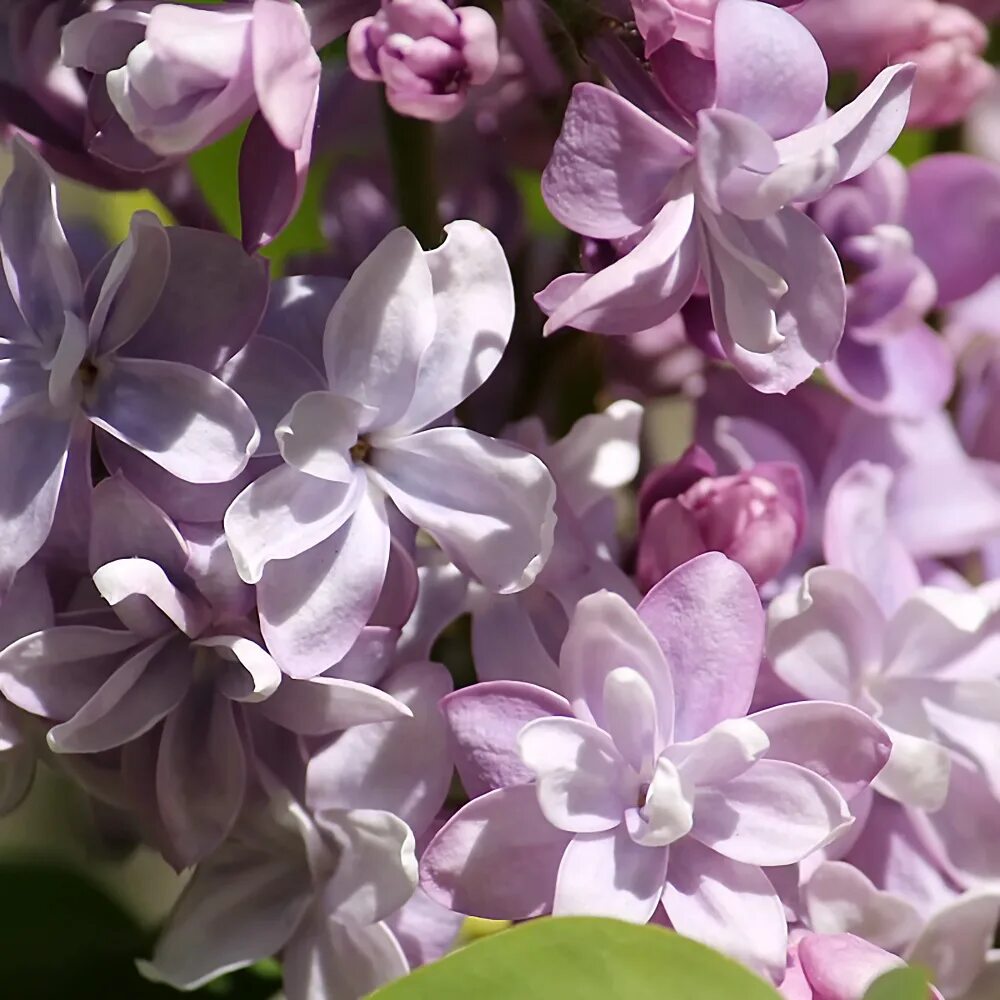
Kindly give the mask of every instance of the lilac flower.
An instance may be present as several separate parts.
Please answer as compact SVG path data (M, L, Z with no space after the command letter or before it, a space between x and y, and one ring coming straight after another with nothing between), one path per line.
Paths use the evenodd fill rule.
M249 727L256 713L305 736L328 733L350 725L394 718L409 711L393 697L371 686L331 674L284 689L280 669L260 643L248 615L253 606L253 591L240 581L219 532L194 531L187 540L164 514L121 478L113 477L96 486L91 544L94 586L115 613L77 623L71 615L53 620L0 652L0 690L22 710L56 721L47 738L54 752L93 754L122 746L125 781L133 787L140 816L167 858L179 868L201 859L224 839L238 815L248 786L255 780ZM364 649L370 659L374 650L369 642Z
M908 186L906 170L892 157L884 157L852 181L837 186L812 206L811 214L856 274L848 286L847 322L844 337L833 360L823 369L831 380L855 404L876 413L916 418L943 405L952 393L955 366L947 346L922 320L936 302L937 288L930 270L914 252L912 237L902 224L907 205Z
M4 478L0 589L8 587L15 572L39 550L49 534L60 498L78 515L89 504L91 427L98 428L98 444L111 437L189 482L210 483L231 479L244 468L260 437L254 419L241 398L211 373L245 343L259 319L267 292L264 265L245 256L237 243L226 236L182 228L165 230L149 212L134 215L129 238L100 264L85 287L57 216L54 185L46 168L24 142L14 144L15 168L0 197L0 248L10 293L21 315L6 333L2 347L0 453L9 474Z
M715 19L715 105L697 112L697 128L674 132L610 91L587 83L576 87L542 185L546 201L556 218L581 235L623 241L625 256L593 277L563 276L544 293L560 302L548 318L547 332L568 324L612 334L631 333L663 321L689 298L701 273L709 287L715 326L726 354L749 383L764 392L787 392L833 355L844 327L844 283L834 251L819 229L792 204L812 200L871 165L893 142L904 122L913 67L888 67L855 102L822 121L828 73L818 48L807 32L782 10L750 0L721 0Z
M762 867L794 864L845 830L853 821L844 798L865 787L885 761L888 742L881 730L858 714L827 703L788 705L746 718L759 664L762 613L754 584L739 566L718 553L707 553L677 569L646 596L637 613L615 594L599 593L580 601L561 651L559 670L564 697L531 685L505 681L466 688L445 700L459 774L476 797L435 836L421 862L422 883L432 897L461 912L514 920L541 914L604 914L644 924L662 904L674 929L723 949L775 977L785 965L786 928L783 908Z
M97 124L92 149L112 162L125 167L156 165L188 154L210 144L253 115L241 155L240 188L245 244L251 250L273 238L291 217L301 198L310 159L321 67L303 8L289 0L255 0L206 10L173 3L125 4L87 14L70 23L63 32L62 63L96 74L90 91L91 114Z
M990 954L1000 912L1000 894L987 891L952 893L943 901L918 899L879 889L860 870L842 861L826 861L815 868L803 890L810 927L824 934L853 934L878 947L899 955L908 963L921 965L931 970L933 982L947 1000L990 995L985 991L1000 973L1000 954Z
M637 555L636 573L641 588L647 591L675 567L705 551L720 551L742 565L760 588L784 569L801 540L805 519L805 491L798 465L788 462L761 463L734 476L716 476L716 465L707 453L693 445L675 462L653 471L644 479L639 495L640 532Z
M386 688L411 710L411 718L359 727L345 742L335 741L309 763L307 790L315 805L309 813L271 782L267 807L252 801L229 841L199 866L174 909L144 973L181 989L192 989L221 974L281 952L283 960L284 991L289 1000L305 1000L317 996L358 1000L389 980L409 972L409 954L434 953L435 941L456 931L456 918L413 896L417 880L414 831L422 833L444 801L452 771L437 701L451 689L448 672L436 663L415 663L397 669L386 682Z
M370 617L383 586L390 551L389 501L407 519L433 536L453 563L488 588L506 594L523 589L536 577L552 548L554 485L543 464L524 450L445 423L449 412L482 383L497 364L508 339L514 308L507 263L495 238L474 222L451 223L443 247L425 253L406 229L392 232L356 271L328 317L322 346L327 378L298 400L275 433L285 463L257 479L234 502L225 516L226 532L242 579L257 584L262 631L269 647L292 676L311 676L343 656Z
M348 37L348 61L353 72L362 79L385 81L387 102L399 113L432 121L448 121L464 107L468 86L486 83L496 71L499 57L496 25L487 11L473 6L454 9L443 0L383 0L380 10L372 17L362 19L353 26Z
M643 409L630 401L616 401L601 413L583 416L563 438L550 443L540 421L530 418L508 428L506 437L526 447L545 461L557 486L557 518L551 555L531 586L514 594L496 594L473 582L457 566L429 557L420 568L420 588L414 613L404 629L400 649L413 657L427 657L443 628L466 612L470 615L472 652L477 677L481 680L522 680L553 688L557 683L558 649L564 638L574 607L582 597L601 589L613 590L635 604L639 595L614 560L617 552L616 491L634 479L639 463L638 437Z
M797 931L792 937L789 949L788 968L778 991L787 1000L863 1000L869 987L879 977L892 969L902 967L904 963L892 954L853 934L841 933L820 934ZM927 1000L941 1000L941 994L931 986Z

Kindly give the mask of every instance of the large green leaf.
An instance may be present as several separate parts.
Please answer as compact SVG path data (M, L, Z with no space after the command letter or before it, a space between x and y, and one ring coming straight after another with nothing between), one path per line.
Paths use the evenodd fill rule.
M576 1000L779 1000L773 988L737 963L693 941L654 926L637 926L609 919L589 918L557 918L532 921L480 940L374 993L371 1000L542 1000L569 998Z
M866 992L864 1000L928 1000L929 994L928 979L925 970L916 966L911 966L894 969L878 978Z

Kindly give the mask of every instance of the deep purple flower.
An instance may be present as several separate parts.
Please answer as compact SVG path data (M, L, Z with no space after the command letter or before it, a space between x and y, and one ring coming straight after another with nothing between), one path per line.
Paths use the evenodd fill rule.
M797 465L789 462L761 463L748 470L729 476L717 476L715 463L702 449L692 445L679 460L651 472L644 480L639 495L640 530L636 569L640 589L649 590L673 569L702 552L719 551L742 565L759 587L776 577L785 567L802 538L806 516L803 477Z
M432 121L448 121L464 107L468 86L486 83L496 71L499 57L496 26L491 16L482 8L470 6L454 9L444 0L383 0L379 13L355 23L348 37L348 61L353 72L362 79L385 82L387 101L398 113Z

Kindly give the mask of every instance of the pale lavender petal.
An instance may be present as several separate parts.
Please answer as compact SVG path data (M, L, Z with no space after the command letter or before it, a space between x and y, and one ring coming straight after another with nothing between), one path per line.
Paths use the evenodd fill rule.
M438 427L375 448L371 462L381 484L403 515L430 534L454 563L491 590L504 594L522 590L532 583L548 557L553 542L555 486L548 471L537 457L515 446L458 427Z
M905 124L915 71L914 64L902 64L885 68L855 100L823 121L778 141L777 148L783 161L810 154L819 146L833 146L839 158L839 168L830 185L859 175L890 149Z
M811 124L824 107L827 87L827 67L819 47L807 29L777 6L754 7L740 0L720 0L714 20L714 54L716 66L716 105L752 119L776 139L790 135Z
M316 821L337 843L339 854L335 870L322 890L321 905L325 913L343 923L368 924L383 919L401 907L411 895L418 881L413 833L404 821L391 813L375 809L357 808L345 810L323 808L317 811Z
M726 953L773 980L779 979L786 963L787 927L783 905L767 877L759 868L729 860L688 837L672 846L663 904L672 925L678 932Z
M878 947L850 934L832 935L807 935L798 943L798 955L808 979L820 996L863 996L871 984L885 972L903 965L902 960Z
M268 297L268 264L262 257L246 255L238 241L227 235L186 227L170 227L167 231L170 244L170 267L166 282L155 308L138 333L129 340L122 352L129 356L188 364L208 372L216 372L244 346L260 322Z
M893 533L888 514L889 497L893 476L890 468L860 461L842 474L829 491L825 515L823 545L827 563L833 567L851 573L868 587L887 616L891 616L920 585L920 577L915 563L898 537Z
M0 424L0 451L5 469L0 486L0 594L9 587L17 571L29 561L43 545L53 525L71 438L72 424L39 408Z
M542 814L554 827L574 833L596 833L610 830L620 825L626 809L635 804L627 799L628 772L612 740L604 730L575 718L541 718L528 723L518 735L518 748L523 761L537 779L535 786Z
M191 654L186 641L155 640L136 652L117 669L70 720L53 727L48 736L49 746L57 753L94 753L119 746L142 735L179 705L191 683Z
M440 706L448 726L450 752L465 790L471 798L508 785L529 783L534 775L519 757L517 735L527 723L543 717L571 715L570 705L560 696L530 683L500 680L485 682L461 689L444 697Z
M23 138L16 137L13 145L14 171L7 180L0 195L0 253L11 294L25 320L43 346L51 350L55 349L65 325L65 313L79 313L82 305L82 287L77 263L67 241L57 214L56 193L52 176L40 157Z
M167 515L120 474L116 473L94 486L92 500L93 509L89 551L90 567L95 570L109 562L128 557L140 557L156 563L174 580L183 580L189 557L185 540Z
M90 317L88 336L94 354L99 357L116 351L135 335L152 313L164 288L170 265L170 242L167 232L154 214L144 211L133 214L127 239L115 252L100 286ZM98 274L104 269L98 264Z
M93 575L94 584L101 596L116 610L116 614L129 629L138 635L157 636L169 631L172 625L190 637L198 636L208 623L211 611L203 602L188 596L176 588L159 565L147 559L127 558L104 564Z
M301 680L286 677L274 693L261 703L257 711L266 718L292 732L307 736L327 735L352 726L389 721L412 715L408 708L390 694L365 683L321 675Z
M551 826L542 815L532 785L516 785L490 792L467 803L436 835L420 859L421 885L432 899L454 911L491 919L524 919L550 912L560 863L572 836ZM504 878L495 877L500 870Z
M142 453L174 475L189 482L212 483L230 480L243 470L259 439L259 431L247 406L234 391L212 375L185 364L152 359L118 358L110 369L96 380L94 395L87 403L88 416L96 425Z
M166 857L178 868L196 864L217 849L231 830L243 803L247 783L248 769L241 728L234 714L239 711L229 699L216 693L210 685L195 685L165 720L160 738L156 769L156 797L167 846Z
M411 969L400 943L385 922L361 925L323 918L317 913L299 928L282 954L282 976L284 993L291 1000L354 1000L368 995L392 980L406 975Z
M212 650L225 665L214 679L215 687L219 694L231 700L251 704L267 700L277 691L283 675L274 660L260 644L244 636L234 635L213 635L197 639L192 646Z
M873 597L861 583L847 572L819 566L806 574L799 592L771 605L766 653L778 677L808 698L850 702L854 691L865 674L881 665L885 619Z
M650 591L639 605L638 615L654 635L670 668L677 701L676 740L694 739L724 719L741 717L750 705L762 653L764 617L756 587L743 567L719 553L712 552L700 555L674 570Z
M770 759L794 763L809 769L827 780L849 801L868 787L889 758L890 740L884 729L864 713L848 705L821 701L807 701L780 705L747 717L764 731L770 742L766 755Z
M691 835L717 853L746 864L770 866L796 863L831 840L854 821L846 803L832 784L804 767L783 761L763 759L756 762L743 774L713 788L699 788L695 802L695 819Z
M13 643L0 653L0 689L6 698L28 712L60 721L70 718L88 701L114 671L124 658L141 640L130 632L87 625L69 625L46 629L27 636Z
M471 632L473 660L478 678L483 681L516 681L558 690L561 685L556 661L537 626L537 610L530 605L540 596L532 588L526 594L500 595L486 594L482 600L474 599ZM563 630L565 626L565 614L552 594L540 599L552 607ZM467 577L461 579L467 584Z
M660 901L667 872L669 848L640 846L634 842L623 825L616 830L599 833L581 833L573 837L566 849L559 867L553 904L553 916L605 916L640 924L647 923Z
M315 102L322 66L311 42L309 24L301 7L274 0L257 0L254 6L251 33L253 76L254 88L262 114L281 145L290 150L300 148L308 139L307 132L313 126L313 115L309 112Z
M367 624L379 598L389 561L390 533L383 499L369 490L346 523L326 539L294 558L271 562L258 585L258 603L262 632L268 647L284 672L295 678L316 676L333 666L348 653Z
M274 436L274 429L299 398L310 392L322 390L325 384L324 376L294 347L273 337L258 334L218 372L219 377L245 400L260 428L261 440L255 454L257 458L278 454L278 445ZM274 377L280 371L280 379Z
M348 483L330 483L283 464L261 476L240 493L226 512L224 522L226 535L240 576L246 583L258 583L271 560L291 560L334 535L353 515L362 501L366 487L363 475L359 473Z
M560 654L560 673L563 689L578 718L604 726L604 694L606 679L613 671L625 664L640 674L649 686L656 702L658 739L665 745L670 742L674 731L675 702L671 667L654 635L634 609L620 596L605 591L585 598L578 603Z
M299 924L313 898L308 869L295 863L298 859L281 856L270 857L232 840L199 866L171 912L149 962L139 963L145 977L183 989L193 989L229 971L244 967L280 952Z
M514 294L510 272L503 249L495 236L476 222L458 221L445 226L446 239L441 246L423 254L432 281L436 322L433 338L421 357L412 400L393 428L394 434L419 430L450 411L481 386L495 369L507 345L514 319Z
M422 965L442 957L453 948L464 921L464 917L447 909L430 899L420 887L401 909L391 916L386 922L405 953L411 967Z
M362 262L335 303L327 321L323 344L324 363L331 391L372 408L379 414L369 426L376 428L388 427L402 416L413 400L421 357L435 334L434 288L430 271L417 239L406 229L396 229Z
M563 121L561 133L543 177L542 190L549 209L558 220L577 233L597 238L613 238L629 235L650 222L664 204L666 187L676 172L693 155L690 146L616 93L592 83L576 84Z
M360 428L366 417L366 407L348 398L324 391L309 392L297 400L285 417L275 427L275 437L284 461L300 471L320 479L336 483L350 483L355 474L355 464L349 453L360 437Z
M383 681L384 690L409 709L413 716L351 728L312 758L307 768L306 793L309 806L316 810L357 808L390 810L409 824L417 834L425 831L443 804L454 772L448 749L445 721L438 708L440 700L452 690L451 676L442 665L430 662L409 664L399 668Z

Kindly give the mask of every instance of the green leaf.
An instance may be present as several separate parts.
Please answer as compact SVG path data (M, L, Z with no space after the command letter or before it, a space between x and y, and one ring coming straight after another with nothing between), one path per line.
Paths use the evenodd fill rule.
M893 156L905 166L910 166L934 151L934 133L926 130L908 129L902 132L890 151Z
M638 926L610 919L567 917L532 921L484 938L377 991L370 1000L551 1000L560 996L577 1000L779 1000L773 988L739 964L702 945L655 926Z
M878 978L866 992L864 1000L929 1000L928 976L925 970L918 966L908 966L891 970Z

